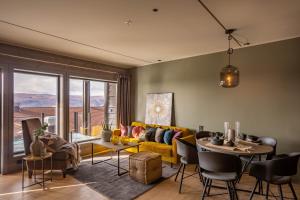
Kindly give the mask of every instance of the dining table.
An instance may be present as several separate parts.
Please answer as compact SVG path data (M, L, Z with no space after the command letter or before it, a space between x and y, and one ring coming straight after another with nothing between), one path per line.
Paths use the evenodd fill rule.
M228 146L226 145L227 141L225 140L223 145L216 145L210 142L212 138L208 137L204 137L206 138L201 138L196 140L196 142L203 150L208 151L235 155L241 157L248 157L247 161L242 165L242 169L237 181L237 183L238 183L245 171L251 163L255 157L258 157L260 161L262 155L266 155L272 152L273 151L273 147L268 145L262 144L258 142L254 142L245 140L243 140L236 138L234 144L234 146ZM250 192L252 191L248 190L238 189L245 192ZM261 193L261 191L258 192Z

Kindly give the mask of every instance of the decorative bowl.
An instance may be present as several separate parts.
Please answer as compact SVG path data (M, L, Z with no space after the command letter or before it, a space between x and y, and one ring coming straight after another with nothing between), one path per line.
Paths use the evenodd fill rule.
M247 141L253 142L257 142L258 138L257 136L251 135L247 135L246 138Z
M216 137L212 138L210 142L210 143L215 145L219 145L219 146L224 144L224 139L223 138L219 138L217 135Z

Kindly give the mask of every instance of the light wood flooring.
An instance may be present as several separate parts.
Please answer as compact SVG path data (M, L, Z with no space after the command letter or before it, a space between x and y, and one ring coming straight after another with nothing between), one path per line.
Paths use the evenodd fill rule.
M45 191L41 190L39 186L28 188L23 193L21 189L21 173L17 173L9 175L0 176L0 200L29 200L33 199L44 200L96 200L109 199L104 196L92 190L86 184L85 185L68 175L64 180L59 172L54 173L54 178L53 182L49 182ZM152 189L137 198L139 200L186 200L199 199L202 192L202 187L197 176L192 177L185 179L183 186L182 194L178 194L179 181L175 182L173 177L162 182ZM225 190L216 189L212 189L210 194L222 193L224 194L205 198L208 199L224 200L229 198ZM240 184L244 187L250 189L253 187L255 180L247 175L244 175ZM249 193L242 192L238 192L239 199L243 200L249 198ZM284 194L289 197L291 197L291 193L288 187L284 187ZM300 197L300 185L294 184L298 197ZM277 187L271 187L271 191L277 196ZM253 199L265 199L264 197L255 195ZM193 168L188 168L191 173ZM277 198L268 198L272 200Z

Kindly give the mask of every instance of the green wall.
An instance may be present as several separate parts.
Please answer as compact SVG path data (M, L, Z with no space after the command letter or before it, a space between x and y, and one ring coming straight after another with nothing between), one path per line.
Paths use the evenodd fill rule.
M297 38L288 40L234 50L232 64L240 68L240 84L237 88L227 89L218 86L220 69L227 64L227 57L225 52L216 53L156 64L138 68L132 70L134 88L133 89L134 103L133 101L134 114L133 119L144 122L145 114L146 94L156 92L174 92L175 118L175 122L177 126L187 127L191 129L196 129L200 125L204 125L206 130L219 131L223 131L223 125L224 121L228 121L233 125L236 120L240 121L242 132L251 134L272 136L278 139L278 152L283 152L300 151L300 38Z

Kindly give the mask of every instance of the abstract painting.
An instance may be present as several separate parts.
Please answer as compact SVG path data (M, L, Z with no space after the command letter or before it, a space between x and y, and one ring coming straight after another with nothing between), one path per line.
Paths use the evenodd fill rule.
M145 123L148 124L158 124L160 125L171 126L172 114L173 93L149 93L151 94L147 94L146 105L146 110Z

